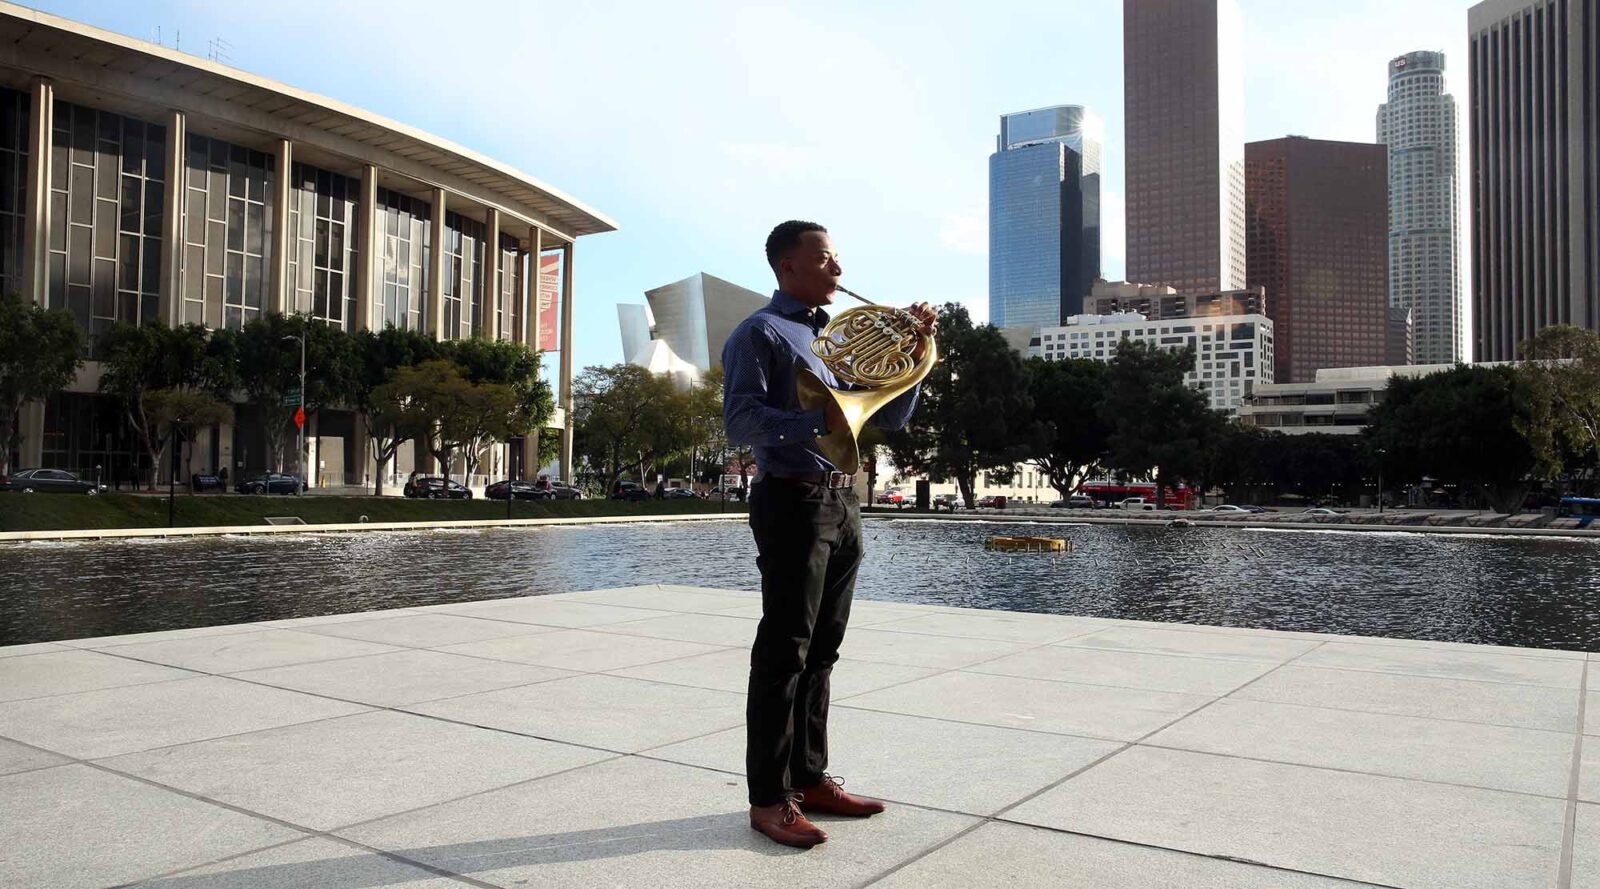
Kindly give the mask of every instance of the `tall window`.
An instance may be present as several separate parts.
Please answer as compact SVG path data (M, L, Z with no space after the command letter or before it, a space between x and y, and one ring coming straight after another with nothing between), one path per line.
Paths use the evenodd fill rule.
M357 179L296 162L291 181L289 225L293 237L289 255L289 273L293 286L292 311L309 314L335 327L350 329L355 313L355 272L359 258L359 216L357 209L361 182Z
M92 337L97 337L116 322L147 323L159 317L160 238L164 209L165 127L58 100L54 113L49 258L49 305L69 308Z
M0 87L0 292L13 293L21 290L22 246L27 190L27 153L29 137L29 99L28 94Z
M262 152L199 135L190 135L187 144L183 267L182 271L183 309L181 319L184 323L211 324L237 329L260 316L266 304L268 259L271 253L275 158Z
M378 310L382 325L391 325L400 329L424 330L428 310L431 240L431 206L424 201L380 187L377 194L378 209L384 232L382 283Z
M500 256L498 270L497 328L500 332L499 338L519 343L524 341L524 320L523 297L525 277L523 263L527 253L521 250L517 237L501 232L499 240Z
M445 248L447 255L440 260L447 263L444 273L444 331L440 339L468 338L482 333L482 312L478 311L483 293L482 270L486 224L448 211L446 217Z

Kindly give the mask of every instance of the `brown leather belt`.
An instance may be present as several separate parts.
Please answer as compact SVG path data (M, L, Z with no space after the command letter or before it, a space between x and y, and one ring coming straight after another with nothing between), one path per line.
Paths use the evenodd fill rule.
M771 478L800 481L831 489L846 489L854 487L857 475L838 472L784 473L769 472L762 470L753 481L759 482Z

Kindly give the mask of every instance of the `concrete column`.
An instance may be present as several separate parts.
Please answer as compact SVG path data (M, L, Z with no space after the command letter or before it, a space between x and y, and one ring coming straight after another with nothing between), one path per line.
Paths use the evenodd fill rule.
M44 427L44 401L31 401L23 404L18 416L21 438L19 452L19 464L12 467L13 472L19 469L39 467L42 461L42 443Z
M23 256L18 259L21 265L21 286L23 294L39 305L57 309L61 306L48 306L48 265L53 113L53 85L45 78L35 78L31 88L25 212L24 225ZM25 426L23 452L25 458L28 439Z
M345 478L343 483L347 486L361 486L371 489L374 475L377 471L368 430L368 425L365 415L356 411L353 416L353 426L351 439L346 442L346 451L355 453L354 464L356 468L354 474ZM392 461L385 469L392 472L394 467ZM386 478L385 487L389 486Z
M559 379L560 401L564 411L564 424L561 432L560 447L561 475L563 482L572 483L573 427L572 359L574 273L574 244L568 243L563 247L561 304L560 308L561 328L560 343L560 368Z
M376 205L377 169L370 163L362 166L358 212L361 250L356 269L356 303L355 318L350 330L374 329L374 313L376 290L381 284L377 271L382 241L379 230Z
M293 144L288 140L279 139L274 152L275 172L272 215L273 234L270 244L268 311L287 315L294 311L293 283L289 278L289 260L292 250L298 248L297 235L289 230L291 202L295 192L291 189L293 165Z
M528 247L524 285L519 296L523 304L521 342L532 349L537 349L537 322L539 274L539 262L542 240L542 231L536 226L529 226L527 239ZM523 461L525 478L536 478L541 467L539 456L539 442L544 430L541 426L533 431L523 439ZM536 374L542 373L542 365L535 370Z
M186 117L182 111L169 111L166 121L164 204L160 258L158 314L171 327L183 322L182 261L184 250L183 209L185 205L185 173Z
M444 331L444 315L443 296L446 264L445 259L445 237L446 191L440 187L433 190L432 213L430 228L430 245L431 267L429 271L430 315L426 327L437 341L453 339L453 332Z
M485 339L496 340L500 338L502 328L507 319L501 317L502 300L499 276L500 260L499 237L500 214L498 210L491 208L486 212L485 225L485 260L483 266L484 279L481 328Z
M539 261L542 248L542 231L536 226L529 226L527 267L522 296L524 301L522 341L531 348L537 349L537 333L538 289Z

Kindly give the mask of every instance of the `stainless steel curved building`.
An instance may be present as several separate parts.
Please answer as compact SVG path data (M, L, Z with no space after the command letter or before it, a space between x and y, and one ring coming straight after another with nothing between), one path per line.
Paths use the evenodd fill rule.
M345 330L410 327L443 339L476 336L506 339L560 352L558 390L565 408L570 398L574 245L581 236L615 230L612 220L543 182L472 150L349 105L171 49L7 3L0 3L0 286L73 313L92 338L118 322L239 326L268 312L304 313ZM20 464L82 468L125 464L132 452L116 417L95 393L100 370L92 359L67 391L24 410ZM373 471L359 415L321 410L309 428L313 484L365 484ZM242 409L238 423L194 444L192 466L237 471L263 467L259 430ZM538 451L532 441L496 455L499 472L516 472ZM570 472L570 411L558 411L564 473Z

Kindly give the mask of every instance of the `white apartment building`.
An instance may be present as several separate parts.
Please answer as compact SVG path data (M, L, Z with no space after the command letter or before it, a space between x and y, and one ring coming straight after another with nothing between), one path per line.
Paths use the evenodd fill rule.
M1211 408L1233 414L1258 385L1274 382L1273 322L1262 314L1230 315L1151 321L1138 312L1107 315L1080 315L1068 317L1066 325L1040 329L1038 344L1030 347L1030 355L1052 360L1079 358L1109 361L1115 357L1118 344L1125 339L1140 341L1162 348L1195 347L1196 365L1186 376L1186 382L1208 394Z

